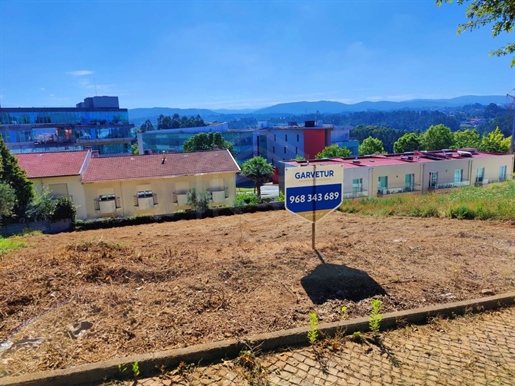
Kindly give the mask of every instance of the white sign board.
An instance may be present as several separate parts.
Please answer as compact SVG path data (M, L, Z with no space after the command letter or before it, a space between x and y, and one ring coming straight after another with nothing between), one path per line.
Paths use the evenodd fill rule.
M285 206L287 210L297 215L310 222L317 222L340 206L343 198L343 165L309 165L297 167L289 167L285 168Z

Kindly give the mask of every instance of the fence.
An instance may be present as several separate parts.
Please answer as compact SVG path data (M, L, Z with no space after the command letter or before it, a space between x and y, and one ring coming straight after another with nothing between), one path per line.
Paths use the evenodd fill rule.
M71 228L71 224L70 220L64 220L56 222L52 222L49 220L41 221L25 223L19 223L0 226L0 235L3 237L8 237L16 234L20 234L26 231L40 231L43 233L48 233L52 234L61 232L69 230Z

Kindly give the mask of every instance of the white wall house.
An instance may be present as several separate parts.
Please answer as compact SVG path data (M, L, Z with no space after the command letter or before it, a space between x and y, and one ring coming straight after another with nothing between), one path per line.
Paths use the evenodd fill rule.
M328 160L310 160L309 164L323 164L338 163L344 165L343 198L370 197L376 197L390 194L409 193L422 193L471 185L482 185L511 179L513 174L514 154L492 154L482 153L470 148L466 151L436 151L399 154L366 156L354 158L336 158ZM285 161L285 167L302 167L307 162L293 161ZM284 191L284 178L280 178L281 184L280 189Z
M41 154L31 153L17 155L21 167L26 170L29 177L38 188L47 187L53 195L70 195L77 207L77 218L83 219L144 214L155 215L172 213L178 210L188 209L186 194L192 189L209 192L211 197L210 207L231 206L236 196L236 174L240 172L240 168L228 150L218 150L202 152L150 155L134 155L110 157L92 157L89 151L75 152L45 153Z

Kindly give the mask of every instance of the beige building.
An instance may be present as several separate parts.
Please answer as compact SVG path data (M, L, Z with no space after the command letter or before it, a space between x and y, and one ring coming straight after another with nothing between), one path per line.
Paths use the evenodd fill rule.
M335 158L328 160L311 160L309 164L344 164L343 198L368 197L377 197L391 194L408 193L424 193L471 185L483 185L512 179L513 173L514 158L513 154L493 154L481 153L474 149L463 150L429 151L400 154L365 156L352 159ZM286 161L284 167L303 167L307 162L295 161ZM280 175L281 188L284 193L284 182Z
M187 193L194 188L198 191L208 191L211 196L211 207L232 205L236 196L236 175L241 170L228 150L217 150L203 152L148 155L134 155L110 157L91 156L90 152L33 153L16 155L22 168L26 170L29 177L39 189L46 187L55 195L69 195L77 207L77 218L82 219L91 219L103 217L141 215L156 215L173 213L178 210L188 209L187 200ZM64 169L72 160L77 164L73 170ZM44 169L45 173L37 173L40 167ZM79 160L82 160L82 166L78 168Z
M52 197L66 196L71 198L77 208L77 218L86 219L85 195L81 179L91 155L91 151L69 151L67 152L58 152L26 153L14 154L18 161L19 166L26 171L28 177L33 183L36 190L40 192L44 189L49 190Z

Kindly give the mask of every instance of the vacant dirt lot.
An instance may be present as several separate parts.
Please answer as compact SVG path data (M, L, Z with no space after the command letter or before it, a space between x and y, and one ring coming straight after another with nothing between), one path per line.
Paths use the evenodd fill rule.
M54 235L28 236L28 247L0 256L0 363L0 376L60 368L135 354L163 350L256 333L290 328L309 324L309 311L316 311L322 322L336 321L342 317L340 310L345 304L350 318L367 315L372 297L381 297L386 312L480 297L484 294L499 293L515 289L515 226L509 223L479 222L438 219L381 218L334 213L317 224L317 253L311 249L311 225L284 210L217 218Z

